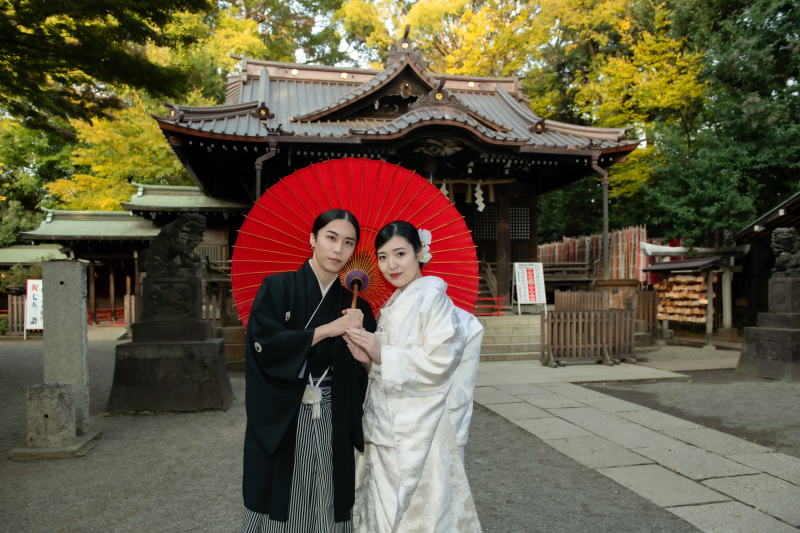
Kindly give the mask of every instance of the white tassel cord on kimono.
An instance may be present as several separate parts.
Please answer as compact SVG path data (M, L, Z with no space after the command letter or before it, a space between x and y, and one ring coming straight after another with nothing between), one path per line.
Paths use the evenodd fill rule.
M320 403L322 399L322 390L319 386L326 376L330 368L329 366L324 372L315 385L312 376L309 374L309 385L306 386L301 402L307 405L312 405L312 420L319 420L321 415L320 410Z
M381 310L380 331L382 365L375 365L364 420L366 451L357 456L354 522L357 531L375 533L430 532L450 531L475 533L481 530L460 452L467 439L483 328L473 316L456 308L446 294L446 284L439 278L429 276L414 281L401 293L396 293Z

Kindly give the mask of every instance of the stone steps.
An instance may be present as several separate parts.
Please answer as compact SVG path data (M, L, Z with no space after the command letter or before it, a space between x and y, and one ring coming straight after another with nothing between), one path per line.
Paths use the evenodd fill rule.
M480 360L484 362L493 361L533 360L539 359L540 345L540 318L536 315L507 315L498 317L477 317L484 327L484 336L481 351Z
M490 335L484 334L483 340L483 344L509 344L528 343L530 344L540 342L538 332L535 334L498 334Z

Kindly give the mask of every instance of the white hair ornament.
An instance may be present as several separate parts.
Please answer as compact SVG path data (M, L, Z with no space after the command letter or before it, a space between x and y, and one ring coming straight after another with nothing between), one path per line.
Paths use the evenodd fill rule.
M430 246L432 241L432 236L429 230L422 229L418 229L419 237L422 245L421 249L422 253L422 257L420 259L420 263L425 263L429 262L432 258L431 250Z

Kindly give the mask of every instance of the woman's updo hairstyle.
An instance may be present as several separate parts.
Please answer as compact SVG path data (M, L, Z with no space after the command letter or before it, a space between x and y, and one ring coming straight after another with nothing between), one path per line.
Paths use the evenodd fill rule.
M341 219L350 222L354 227L356 235L356 245L360 239L360 227L355 215L348 211L343 209L330 209L320 214L315 220L312 227L312 232L316 240L319 231L333 221Z
M391 222L382 228L375 237L375 250L377 255L378 250L386 244L392 237L399 236L406 240L411 245L415 255L422 249L422 243L417 230L413 225L406 221L398 221ZM420 262L419 265L421 270L424 263Z

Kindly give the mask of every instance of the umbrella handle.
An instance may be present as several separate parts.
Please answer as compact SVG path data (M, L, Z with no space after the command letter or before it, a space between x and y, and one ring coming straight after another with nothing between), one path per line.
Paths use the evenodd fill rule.
M353 283L353 298L351 306L351 309L355 309L356 307L360 283Z

